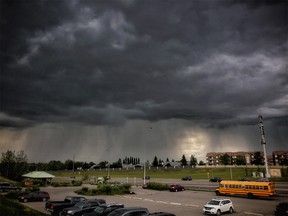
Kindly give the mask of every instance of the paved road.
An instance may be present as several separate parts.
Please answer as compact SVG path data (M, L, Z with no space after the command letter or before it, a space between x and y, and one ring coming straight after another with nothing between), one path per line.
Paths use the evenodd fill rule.
M157 191L144 189L140 186L133 186L132 189L135 194L132 194L120 196L96 196L88 197L89 199L102 198L109 202L117 202L122 203L126 206L138 206L147 207L150 212L161 211L165 211L173 213L180 216L194 216L202 215L202 208L205 203L215 196L214 192L208 192L187 190L182 192L175 193L167 191ZM287 200L287 196L279 196L279 197L264 199L249 199L241 197L228 197L233 201L235 209L234 215L241 216L272 216L276 205L282 201ZM49 192L52 200L63 200L66 195L77 195L72 191L74 191L82 187L61 187L57 188L47 187L42 189ZM44 202L36 202L34 203L26 203L25 205L29 206L42 212L47 213L44 209ZM202 186L202 182L194 182L194 184L198 183ZM203 183L205 185L204 180Z

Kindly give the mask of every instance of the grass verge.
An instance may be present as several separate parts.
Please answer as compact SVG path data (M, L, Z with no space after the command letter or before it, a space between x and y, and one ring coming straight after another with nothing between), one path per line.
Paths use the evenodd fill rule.
M13 200L5 198L6 197L2 196L0 198L0 215L7 216L11 215L16 216L38 216L47 215L42 213L25 206L20 204Z

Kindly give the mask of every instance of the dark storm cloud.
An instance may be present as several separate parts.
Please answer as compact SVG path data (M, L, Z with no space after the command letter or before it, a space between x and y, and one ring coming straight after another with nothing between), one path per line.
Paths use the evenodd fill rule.
M153 121L176 118L192 120L203 126L224 126L236 124L251 124L251 119L255 119L255 113L260 112L269 118L287 118L288 87L287 82L287 1L279 1L273 4L269 1L234 1L160 1L44 1L1 1L1 111L5 116L1 121L2 127L26 127L14 118L28 123L27 127L41 123L74 122L93 125L122 124L131 119L139 119Z

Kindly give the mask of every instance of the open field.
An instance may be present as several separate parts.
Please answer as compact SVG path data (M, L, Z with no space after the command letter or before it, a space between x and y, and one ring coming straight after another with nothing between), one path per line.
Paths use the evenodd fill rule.
M240 167L228 167L218 168L207 168L167 168L169 169L161 168L154 168L146 169L146 175L152 178L159 178L180 179L184 176L192 176L193 179L208 179L219 176L223 179L230 179L237 180L242 178L251 179L258 179L252 177L252 173L254 172L258 173L259 171L263 173L266 171L262 168L258 171L257 167L252 168ZM108 175L112 178L141 178L145 175L143 169L129 170L109 169L101 169L103 170L87 171L61 171L49 172L57 177L52 181L57 181L57 179L65 179L73 177L77 179L89 179L95 177L104 176L108 176ZM282 171L283 176L286 176L281 178L271 178L272 181L287 181L287 172L287 168L283 168Z

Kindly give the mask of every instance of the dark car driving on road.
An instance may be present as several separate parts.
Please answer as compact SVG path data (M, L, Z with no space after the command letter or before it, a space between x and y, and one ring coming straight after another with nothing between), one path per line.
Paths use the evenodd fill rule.
M221 177L214 177L210 179L209 182L218 182L222 181Z
M191 181L192 179L192 177L190 176L186 176L181 179L184 181Z
M185 189L183 186L179 185L170 185L169 187L169 191L172 192L184 191Z
M25 193L24 193L19 196L18 195L18 199L20 202L37 201L44 201L44 202L50 199L50 196L48 192L42 191L33 191L35 192Z

